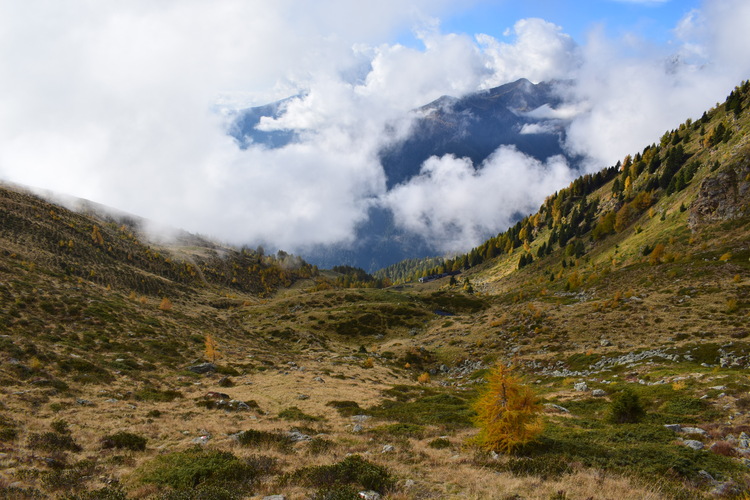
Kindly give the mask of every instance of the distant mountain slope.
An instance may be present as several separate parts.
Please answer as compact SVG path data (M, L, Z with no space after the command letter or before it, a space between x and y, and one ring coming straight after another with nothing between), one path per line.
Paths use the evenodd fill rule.
M564 131L561 121L529 115L531 111L546 106L553 108L562 104L552 83L533 84L524 78L514 82L459 98L445 96L412 112L417 116L407 138L380 151L380 157L387 179L389 189L418 175L423 162L432 156L452 155L470 158L477 166L502 145L513 145L522 152L542 161L553 155L565 154L561 147ZM305 259L321 267L329 268L339 264L348 264L363 268L371 272L402 260L430 256L436 252L433 246L422 237L397 227L389 210L379 207L373 207L366 222L357 228L356 246L334 245L316 247L305 252ZM294 130L266 131L257 128L263 117L278 118L283 115L289 102L296 97L291 97L277 102L240 111L228 131L242 149L258 144L271 148L280 148L298 139Z
M513 144L522 152L540 160L563 153L561 146L563 128L548 119L530 116L526 114L546 104L553 108L562 103L551 83L534 84L524 78L520 80L487 90L473 93L460 98L444 96L414 111L418 116L407 138L382 150L380 156L390 187L403 182L418 174L421 165L429 156L450 154L470 158L478 165L502 144ZM263 117L276 119L283 115L289 103L295 96L276 102L239 111L228 132L243 149L257 143L272 148L279 148L297 140L297 134L292 130L265 131L257 128ZM548 126L527 134L524 126L542 123Z
M730 93L725 103L707 112L698 121L687 120L676 129L665 133L658 144L653 144L596 174L580 177L565 188L547 198L538 211L468 252L427 269L422 261L409 261L383 270L377 276L397 281L454 270L476 268L476 279L489 283L520 284L534 276L543 281L542 289L579 290L588 279L596 279L625 263L631 265L681 261L699 253L715 258L714 252L739 245L724 258L747 262L750 214L750 83L745 82Z
M460 98L445 96L415 111L422 116L416 121L410 134L406 139L381 151L380 158L388 178L389 187L406 181L418 173L422 163L431 156L442 156L447 154L470 158L477 166L501 145L515 145L518 150L539 160L564 153L561 146L564 129L558 124L526 114L546 104L553 108L562 103L551 83L533 84L524 78L515 82ZM548 126L533 133L526 133L525 125L545 123Z

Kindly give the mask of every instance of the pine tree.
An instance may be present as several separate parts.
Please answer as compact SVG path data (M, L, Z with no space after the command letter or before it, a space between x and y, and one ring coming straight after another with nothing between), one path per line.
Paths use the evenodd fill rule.
M481 430L474 440L482 448L492 451L510 453L533 440L541 433L543 426L540 407L532 390L513 375L511 369L499 363L488 375L486 387L473 406L477 414L474 422Z

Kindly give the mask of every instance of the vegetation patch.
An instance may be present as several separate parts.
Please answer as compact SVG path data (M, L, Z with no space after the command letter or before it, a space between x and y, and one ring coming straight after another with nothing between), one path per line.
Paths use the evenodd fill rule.
M293 405L293 407L288 408L281 411L278 416L284 420L305 421L313 422L314 421L320 421L324 419L321 417L310 415L305 413L297 407Z
M467 427L471 425L474 414L467 399L446 393L438 393L417 398L413 400L385 400L379 405L368 409L367 413L379 418L398 421L404 423L423 425L441 425L449 427Z
M268 448L272 448L282 452L287 452L291 450L294 441L286 434L279 432L272 432L249 429L241 432L235 435L238 443L243 446L247 447Z
M301 468L287 476L286 481L312 487L328 489L352 486L366 490L372 490L383 494L396 483L387 468L368 461L358 455L352 455L335 464Z
M127 449L133 451L142 451L146 449L147 438L136 434L124 431L119 432L102 438L102 447L106 449L110 448L121 449Z
M359 404L354 401L330 401L325 405L333 408L337 410L340 415L344 417L348 417L360 414L362 414L363 411Z
M227 488L246 492L250 491L260 476L257 466L250 462L241 460L230 452L194 448L185 451L171 453L159 456L140 467L135 473L139 482L146 484L154 484L171 488L177 490L190 490L209 486Z
M171 402L178 398L182 398L183 396L181 392L174 390L163 390L153 387L146 387L134 393L135 399L139 401L162 402Z

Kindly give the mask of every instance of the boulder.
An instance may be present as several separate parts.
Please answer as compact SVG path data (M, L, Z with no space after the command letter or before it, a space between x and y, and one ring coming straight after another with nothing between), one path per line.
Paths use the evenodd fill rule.
M192 372L200 374L215 373L217 370L217 366L212 363L207 362L188 367L187 369Z

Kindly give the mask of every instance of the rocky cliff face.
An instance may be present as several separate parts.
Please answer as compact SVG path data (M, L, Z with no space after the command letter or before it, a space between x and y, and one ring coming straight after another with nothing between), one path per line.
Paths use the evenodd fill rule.
M697 197L692 206L688 224L693 231L702 225L739 219L750 215L750 144L747 144L736 153L734 158L718 171L706 177L702 183Z

